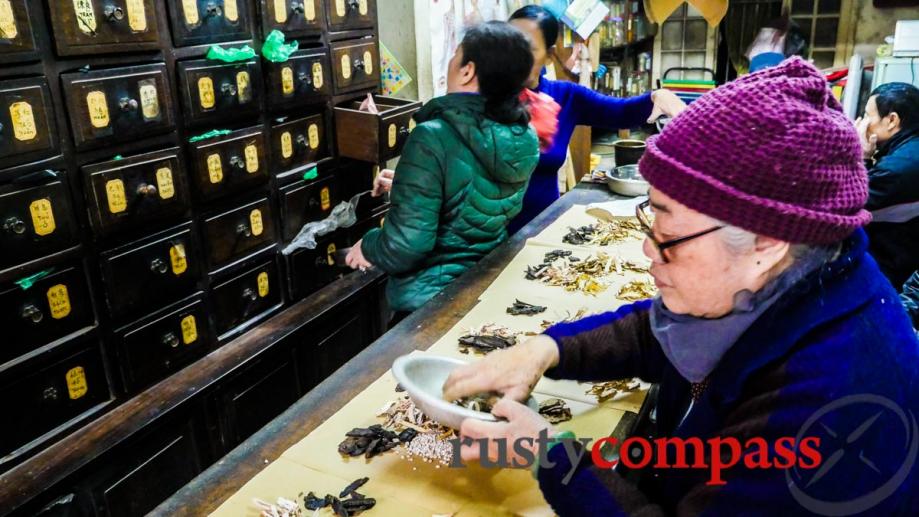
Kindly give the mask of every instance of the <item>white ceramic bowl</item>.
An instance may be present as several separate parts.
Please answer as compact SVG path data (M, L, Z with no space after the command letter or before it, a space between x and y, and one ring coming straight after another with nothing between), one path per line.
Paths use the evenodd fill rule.
M444 400L442 389L444 383L454 369L467 363L459 359L421 354L403 356L396 359L392 368L393 375L415 404L425 415L441 424L458 430L465 418L474 418L487 421L497 421L496 417L489 413L471 410ZM534 411L538 411L538 403L531 395L526 404Z
M606 183L609 189L615 193L625 196L632 197L647 195L649 190L649 183L639 174L637 165L625 165L606 172Z

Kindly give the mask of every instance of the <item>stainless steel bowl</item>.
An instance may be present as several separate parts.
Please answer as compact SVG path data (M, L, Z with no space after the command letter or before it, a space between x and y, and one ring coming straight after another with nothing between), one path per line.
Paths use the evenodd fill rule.
M458 430L465 418L474 418L487 421L498 421L492 414L468 409L444 400L442 389L444 383L454 369L467 363L459 359L423 354L401 356L396 359L392 368L393 375L415 404L425 415L441 424ZM538 412L538 403L531 395L526 405Z
M606 173L606 183L609 189L615 193L625 196L632 197L647 195L649 188L648 182L641 176L637 164L620 166Z

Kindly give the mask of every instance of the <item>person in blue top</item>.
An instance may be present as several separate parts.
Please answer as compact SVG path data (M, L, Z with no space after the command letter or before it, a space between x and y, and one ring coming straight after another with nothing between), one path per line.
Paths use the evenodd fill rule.
M662 115L674 116L684 109L685 105L673 92L661 90L631 98L617 98L604 95L572 82L549 80L541 75L553 52L559 29L559 22L551 12L540 6L528 5L519 9L512 14L508 21L529 36L534 56L534 66L526 87L551 96L561 107L558 117L558 127L552 146L541 153L539 163L532 176L524 198L522 211L508 226L509 235L514 233L559 198L558 171L565 161L568 147L575 126L580 125L613 129L637 127L647 121L652 121Z

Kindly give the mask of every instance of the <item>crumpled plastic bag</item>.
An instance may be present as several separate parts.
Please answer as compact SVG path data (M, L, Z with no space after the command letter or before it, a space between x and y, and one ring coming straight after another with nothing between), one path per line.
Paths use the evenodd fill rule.
M36 282L47 276L55 271L55 268L49 268L51 269L44 270L34 274L15 281L14 283L19 286L23 290L27 290L31 288L34 284Z
M257 55L251 47L247 45L237 48L224 48L218 45L212 45L209 49L206 58L212 60L217 60L228 63L243 61L253 58Z
M317 245L316 238L330 233L340 228L352 227L357 221L356 210L360 197L372 191L365 191L354 196L348 201L344 201L335 206L328 217L320 221L306 223L290 243L281 251L285 255L289 255L298 249L304 248L309 249L315 249Z
M230 134L232 130L220 129L215 129L202 134L191 137L187 140L191 143L196 143L196 142Z
M262 56L269 61L277 63L286 62L291 54L299 49L299 45L298 41L293 41L289 44L285 44L285 38L283 33L276 29L269 33L264 42L261 49Z

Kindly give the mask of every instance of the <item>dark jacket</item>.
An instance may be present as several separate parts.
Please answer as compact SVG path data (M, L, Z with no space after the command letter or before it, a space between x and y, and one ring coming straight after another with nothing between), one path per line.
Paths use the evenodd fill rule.
M473 94L450 94L432 100L414 116L418 124L407 141L398 164L391 191L391 206L382 228L372 230L363 237L362 252L367 260L391 275L387 287L387 295L391 308L397 311L412 311L421 306L507 238L506 224L520 210L527 183L539 157L537 137L529 125L503 125L485 117L485 97Z
M809 275L765 312L726 353L704 384L691 385L674 369L650 331L649 301L638 302L613 312L550 328L547 333L559 343L560 364L547 374L555 378L590 380L638 377L661 386L655 413L660 436L684 438L734 437L743 445L753 438L763 438L770 445L769 458L777 457L774 446L781 437L819 437L820 467L794 470L747 468L746 461L758 463L757 447L745 445L738 465L723 472L724 485L711 485L709 469L651 469L641 472L641 480L636 486L616 472L591 466L589 453L566 486L561 480L570 467L563 446L552 447L548 457L558 465L539 470L539 484L547 500L559 515L755 515L848 514L839 507L855 512L864 504L865 515L919 515L919 425L919 344L897 297L867 253L864 232L858 230L848 242L840 258ZM668 463L675 464L672 448L660 458ZM689 446L686 463L693 464L696 457ZM701 458L711 466L710 448Z
M912 273L919 268L919 129L900 131L877 151L875 165L869 169L869 197L866 208L872 212L873 221L867 228L871 251L883 272L898 290Z
M913 323L913 327L919 331L919 271L916 271L903 286L900 297Z

